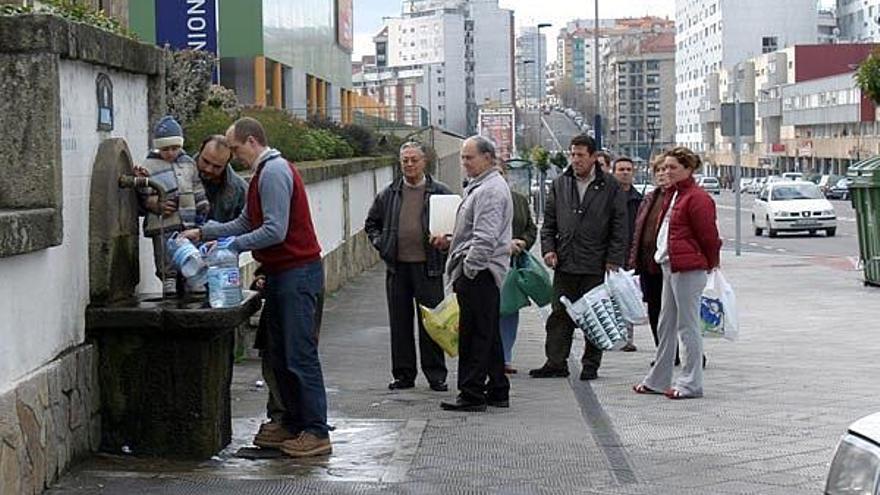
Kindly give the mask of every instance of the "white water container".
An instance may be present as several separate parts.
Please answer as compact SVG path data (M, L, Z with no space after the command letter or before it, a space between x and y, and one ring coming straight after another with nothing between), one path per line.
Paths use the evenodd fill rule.
M432 236L438 236L451 235L453 232L458 209L462 200L460 196L455 194L448 195L434 195L430 196L429 207L429 230Z

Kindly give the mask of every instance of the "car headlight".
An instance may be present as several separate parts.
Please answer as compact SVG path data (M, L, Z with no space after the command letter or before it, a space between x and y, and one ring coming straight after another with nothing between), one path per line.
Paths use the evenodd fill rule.
M847 494L858 495L876 495L880 484L880 447L851 434L847 434L841 439L830 468L827 480L825 493L831 495Z
M774 212L774 214L775 217L787 217L791 216L791 213L786 211L778 211Z
M835 214L834 210L824 210L826 211L822 211L822 216L834 216Z

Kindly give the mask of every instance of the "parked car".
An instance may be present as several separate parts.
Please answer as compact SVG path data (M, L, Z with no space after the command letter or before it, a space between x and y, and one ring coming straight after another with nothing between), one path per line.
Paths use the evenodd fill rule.
M700 187L701 187L708 192L718 195L721 191L720 182L716 177L710 176L705 176L700 178L698 183Z
M828 472L824 494L829 495L859 494L874 495L880 495L880 413L875 413L858 420L850 425L846 433L839 442Z
M767 177L758 177L753 180L749 185L748 193L752 194L757 194L760 192L767 180Z
M820 192L817 185L807 181L777 181L766 185L756 199L753 207L752 220L755 235L760 237L765 229L770 237L776 237L779 232L807 231L812 235L823 229L829 237L836 235L837 220L833 205Z
M740 181L740 193L744 193L748 191L749 187L753 180L752 178L741 178Z
M849 199L849 184L851 183L851 179L845 177L840 179L831 187L825 192L825 196L830 199L840 199L845 200Z
M820 188L820 190L827 196L828 191L841 179L841 176L830 174L825 174L821 175L817 175L810 179Z

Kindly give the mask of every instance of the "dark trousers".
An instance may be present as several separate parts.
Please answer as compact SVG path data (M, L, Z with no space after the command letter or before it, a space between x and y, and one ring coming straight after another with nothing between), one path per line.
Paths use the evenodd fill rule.
M559 300L561 296L565 296L573 302L577 300L592 289L604 282L604 275L578 275L555 271L553 284L554 294L551 314L546 323L546 331L545 352L547 359L546 366L557 368L567 368L567 361L571 349L574 331L577 327L568 315L564 307ZM585 339L584 353L581 360L584 369L594 371L600 367L603 354L602 350L596 347Z
M395 379L403 381L414 381L417 374L417 366L413 326L414 312L418 323L419 349L422 371L430 383L442 383L446 381L447 371L443 349L433 341L424 328L423 322L415 303L431 308L437 306L444 298L443 282L442 277L429 278L426 274L424 263L396 263L394 272L388 271L386 275L386 288L391 336L392 374Z
M266 409L267 416L272 422L283 423L285 408L281 400L281 395L275 373L273 369L273 359L271 348L267 344L267 325L272 318L269 307L264 307L261 313L255 346L260 352L262 374L268 390ZM319 336L323 313L324 291L322 290L318 295L315 319L315 332L316 340Z
M639 274L640 283L643 293L644 299L647 304L649 321L654 341L656 347L659 343L657 331L661 306L661 301L663 282L662 273L655 274L645 273Z
M508 399L510 386L508 379L504 372L504 358L499 326L500 312L500 292L490 271L482 269L473 280L462 275L454 282L454 290L457 295L460 308L459 325L459 354L458 387L461 400L473 403L485 403L487 399L497 401Z
M273 365L281 401L285 410L283 421L286 428L293 433L306 431L320 437L326 437L328 433L326 392L318 352L315 322L319 294L323 287L323 270L320 260L307 265L267 276L265 303L270 315L266 321Z

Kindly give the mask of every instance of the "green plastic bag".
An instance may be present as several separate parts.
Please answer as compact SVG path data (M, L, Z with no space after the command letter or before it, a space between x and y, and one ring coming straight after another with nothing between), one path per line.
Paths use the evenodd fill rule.
M419 304L420 311L425 329L431 338L451 357L456 357L458 354L459 342L459 319L460 309L457 300L457 296L453 293L450 294L434 308L428 308Z
M553 298L553 289L549 274L540 261L533 255L529 252L524 252L517 256L517 267L516 271L520 290L524 294L539 306L544 306L550 303Z
M529 305L529 301L527 295L521 290L519 282L520 278L518 270L514 265L508 272L502 284L500 302L500 316L506 316L518 312L521 308Z

